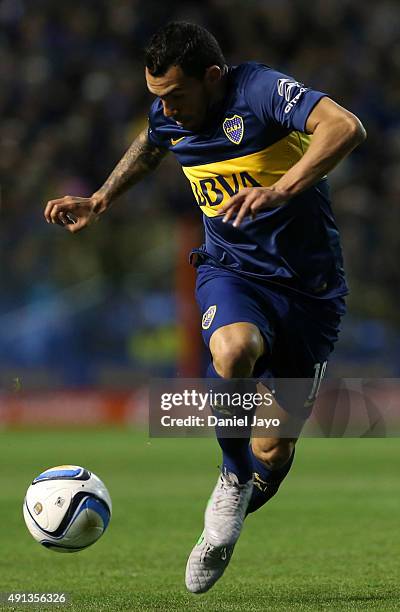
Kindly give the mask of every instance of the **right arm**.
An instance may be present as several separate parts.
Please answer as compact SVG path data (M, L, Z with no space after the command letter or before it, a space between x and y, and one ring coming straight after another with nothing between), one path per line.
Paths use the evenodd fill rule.
M139 134L105 182L101 188L88 198L69 196L49 201L46 206L44 215L48 223L64 225L67 230L74 233L93 223L115 200L132 186L156 168L167 153L167 149L162 149L150 143L148 137L147 127Z

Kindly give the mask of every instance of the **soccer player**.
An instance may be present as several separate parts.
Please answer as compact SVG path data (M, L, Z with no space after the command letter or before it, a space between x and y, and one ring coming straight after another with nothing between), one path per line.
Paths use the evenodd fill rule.
M312 400L336 338L347 292L338 233L331 209L326 174L365 139L365 131L358 118L326 96L263 64L251 62L229 67L216 40L206 29L194 24L173 21L152 37L145 54L147 87L156 97L149 114L149 127L141 132L101 188L88 198L68 196L48 202L44 214L49 223L63 224L66 230L74 234L98 219L122 193L156 168L168 151L174 153L191 185L196 202L203 214L206 244L191 253L192 262L197 268L196 296L202 313L202 332L212 358L206 377L218 379L254 379L270 375L276 378L312 379L313 388L300 387L296 397L299 412L294 415L285 403L284 390L276 398L286 412L286 424L309 415ZM186 570L186 586L193 594L207 591L224 572L241 531L245 516L263 506L276 492L292 466L296 436L265 436L228 438L216 431L223 455L222 470L206 510L204 531L189 557Z

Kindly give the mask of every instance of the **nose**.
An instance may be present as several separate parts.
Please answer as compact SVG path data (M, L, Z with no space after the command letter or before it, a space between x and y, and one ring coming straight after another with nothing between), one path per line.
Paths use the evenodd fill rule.
M173 117L177 114L177 110L173 108L164 101L162 101L163 107L163 112L164 116L168 118Z

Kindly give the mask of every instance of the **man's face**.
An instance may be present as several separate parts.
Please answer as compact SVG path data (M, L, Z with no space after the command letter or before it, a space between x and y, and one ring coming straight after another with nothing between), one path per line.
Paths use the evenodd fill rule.
M146 80L149 91L161 99L165 116L173 119L179 125L188 130L193 131L200 129L205 120L208 107L214 96L221 78L221 70L217 65L208 68L202 80L185 75L180 66L171 66L164 75L156 77L152 76L146 67Z

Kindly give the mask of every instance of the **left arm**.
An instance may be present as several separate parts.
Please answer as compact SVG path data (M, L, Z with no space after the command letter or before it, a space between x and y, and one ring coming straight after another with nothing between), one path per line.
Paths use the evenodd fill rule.
M271 187L259 187L243 189L229 200L219 211L224 214L224 223L236 215L233 225L238 228L243 218L247 215L254 217L259 210L280 205L313 185L332 169L366 138L366 131L357 117L325 96L316 105L309 115L306 124L306 132L313 135L311 142L306 152L300 160L295 164Z

